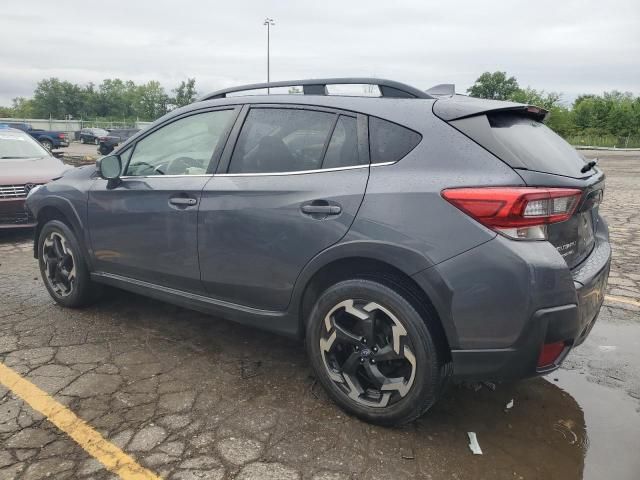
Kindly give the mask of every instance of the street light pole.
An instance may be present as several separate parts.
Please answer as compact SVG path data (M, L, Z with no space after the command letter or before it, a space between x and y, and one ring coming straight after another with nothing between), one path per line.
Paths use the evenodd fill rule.
M271 82L270 81L270 26L274 26L275 24L274 20L270 18L266 18L262 24L267 26L267 83ZM269 90L268 88L268 92L269 94Z

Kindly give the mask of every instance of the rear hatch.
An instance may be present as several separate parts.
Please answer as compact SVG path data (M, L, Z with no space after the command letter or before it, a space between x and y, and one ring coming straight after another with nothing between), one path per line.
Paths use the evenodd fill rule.
M434 103L434 113L516 170L529 187L578 188L584 192L573 215L566 221L549 225L547 231L548 239L563 257L570 268L576 267L592 252L595 242L595 231L598 219L598 208L604 192L604 173L596 167L587 168L587 160L563 139L542 123L546 112L536 107L512 103L490 101L457 96L440 100Z

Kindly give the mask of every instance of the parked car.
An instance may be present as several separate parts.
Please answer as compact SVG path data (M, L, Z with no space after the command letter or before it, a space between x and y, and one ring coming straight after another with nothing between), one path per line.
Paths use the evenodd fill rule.
M542 123L546 111L534 106L458 96L447 85L424 91L397 82L371 79L326 79L252 85L216 92L166 115L90 168L77 169L32 194L26 202L38 221L34 250L46 288L57 303L74 308L92 301L98 284L107 284L289 336L304 338L313 371L332 399L349 413L384 426L414 420L435 403L449 379L470 381L515 379L552 372L589 333L602 305L611 256L607 224L598 212L606 180L603 172ZM382 98L326 95L326 84L377 84ZM244 90L302 85L305 95L241 95Z
M58 131L50 131L39 129L34 129L31 124L22 122L13 122L4 124L11 128L22 130L37 140L49 151L69 146L69 137L66 132Z
M0 125L0 230L12 228L31 227L35 226L35 220L25 207L25 200L28 194L52 179L61 176L64 171L70 168L54 157L29 135L20 130L11 128L5 125Z
M122 143L140 131L140 129L115 129L111 130L107 136L99 138L99 143L98 152L102 155L106 155L113 151L120 143Z
M92 143L98 145L101 137L105 137L109 135L109 133L107 130L99 128L82 128L79 137L82 144L88 143Z

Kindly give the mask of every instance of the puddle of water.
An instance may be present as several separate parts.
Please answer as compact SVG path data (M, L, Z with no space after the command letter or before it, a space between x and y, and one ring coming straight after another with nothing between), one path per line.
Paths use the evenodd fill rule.
M558 370L549 379L576 399L584 415L588 442L585 446L584 480L597 479L638 480L640 476L640 457L639 453L640 435L640 421L639 404L624 392L587 381L585 375L565 370ZM554 382L551 378L557 378L559 382Z

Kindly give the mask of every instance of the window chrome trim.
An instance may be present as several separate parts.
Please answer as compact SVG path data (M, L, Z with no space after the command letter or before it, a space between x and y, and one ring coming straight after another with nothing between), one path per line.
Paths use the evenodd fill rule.
M119 178L123 180L126 179L152 178L180 178L185 177L189 178L200 177L211 177L215 174L191 174L193 175L186 174L174 175L176 174L168 175L164 175L160 174L158 175L142 175L138 176L134 175L128 176L120 176Z
M243 173L223 173L217 174L214 176L233 177L262 176L277 176L296 175L327 172L347 170L360 169L369 167L368 163L367 165L357 165L351 166L330 168L324 169L316 169L296 171L276 172L265 172Z
M396 161L380 162L371 164L372 168L374 165L375 167L392 165L399 162L398 161L400 160Z
M155 175L133 176L121 176L120 179L153 178L179 178L186 177L190 178L197 177L238 177L261 176L277 176L296 175L318 173L338 171L358 169L391 165L398 162L380 162L374 164L358 165L321 169L304 170L298 171L276 172L237 173L196 174L192 175L185 174L179 175Z

